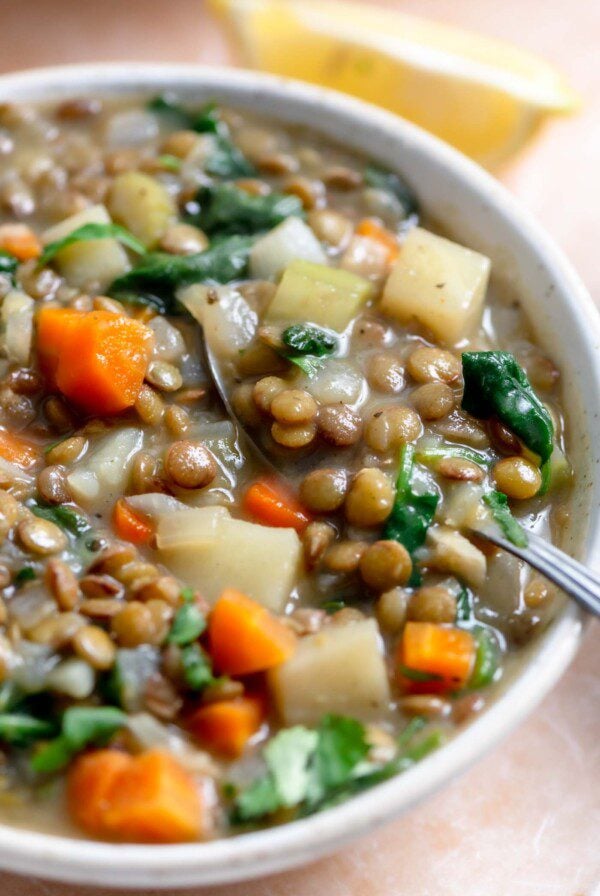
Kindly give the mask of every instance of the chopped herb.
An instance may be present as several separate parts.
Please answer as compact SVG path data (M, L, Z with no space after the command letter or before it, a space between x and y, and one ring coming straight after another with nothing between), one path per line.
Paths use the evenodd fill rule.
M33 770L39 773L51 773L59 770L69 763L75 754L90 744L104 745L115 732L126 724L127 716L117 708L108 706L77 706L66 709L61 722L61 734L46 744L32 757L31 763Z
M462 407L475 417L485 419L495 415L522 440L525 445L540 458L542 463L548 460L553 450L554 428L550 414L533 390L525 372L511 353L499 351L462 353L464 385Z
M282 807L282 800L271 775L265 775L252 783L236 797L231 815L231 821L235 824L240 824L259 819L271 815Z
M8 275L14 286L14 277L19 263L17 258L5 250L0 250L0 274Z
M287 360L301 369L305 375L312 379L324 365L324 359L311 356L305 356L292 354L281 352L280 354Z
M483 467L489 466L489 462L484 454L462 446L456 445L445 444L431 449L426 448L420 449L418 446L415 454L415 461L435 469L441 460L447 457L454 457L468 460L477 464Z
M51 736L55 733L56 727L50 722L36 718L32 716L20 713L0 713L0 740L13 746L24 747L35 741Z
M14 576L14 584L19 587L29 581L32 581L36 579L36 573L33 567L29 566L25 566L20 569Z
M175 290L194 283L226 283L244 276L246 272L252 240L246 236L233 236L227 239L215 242L203 252L185 256L175 256L164 253L152 253L147 255L139 266L114 281L109 290L110 295L122 301L154 306L163 313L177 313L178 307L175 297Z
M456 604L456 623L467 622L471 621L474 617L473 604L473 598L469 589L463 586L457 597Z
M207 174L225 179L251 177L256 174L256 170L243 154L228 137L218 134L215 138L215 147L208 157L204 167Z
M62 238L47 245L38 260L37 266L42 267L46 265L60 252L69 246L78 242L110 238L114 238L133 251L141 255L146 254L146 248L136 237L120 225L109 223L89 223L83 225Z
M228 134L226 124L221 120L217 104L209 103L196 112L190 112L169 94L162 94L151 99L147 104L148 111L165 114L177 119L179 124L187 129L202 133Z
M264 750L264 756L282 805L288 807L295 806L304 799L310 787L311 772L309 768L309 762L316 753L320 735L315 731L297 725L283 730L270 740Z
M508 498L504 493L497 491L492 491L483 495L483 500L490 509L495 522L497 523L508 540L519 547L527 547L528 541L525 531L511 513L508 503Z
M320 607L329 615L331 615L346 607L347 605L345 601L341 599L333 599L325 602Z
M491 683L496 676L499 666L499 657L500 649L496 638L491 629L479 625L472 631L478 646L473 671L469 683L470 688L475 689L483 687Z
M157 157L157 161L161 164L162 168L173 172L177 172L181 169L182 160L176 156L169 154L163 154Z
M183 678L188 687L193 690L197 691L215 683L217 680L214 676L211 663L208 657L196 643L192 643L183 647L181 651L181 661Z
M402 447L400 455L400 467L396 484L396 493L393 508L384 526L383 538L397 541L403 545L412 557L417 549L424 543L427 531L433 520L439 499L437 493L416 494L412 489L411 485L414 461L414 447L407 444ZM413 574L409 584L417 585L421 576L413 568Z
M282 334L282 342L290 351L282 350L281 355L302 369L305 374L311 377L323 364L322 358L331 354L337 350L339 343L337 337L328 330L309 324L296 324L285 329Z
M289 194L280 194L275 192L262 196L252 195L229 183L220 183L201 188L196 196L201 209L193 219L206 233L223 235L232 234L252 234L271 229L290 216L304 216L301 200L297 196Z
M442 676L436 674L430 673L415 669L413 669L403 665L399 665L398 669L401 675L410 680L418 682L423 682L438 681L442 680Z
M54 523L64 530L75 536L80 536L85 534L90 531L91 527L89 523L85 517L66 505L57 505L55 506L36 504L31 507L33 514L39 517L50 521Z
M418 204L415 195L398 175L375 166L369 165L365 170L364 177L367 185L391 194L399 201L402 207L405 217L418 214Z
M331 788L338 787L349 780L358 764L365 758L369 750L369 746L363 725L355 719L333 715L326 715L319 726L314 759L314 772L323 795Z
M167 639L168 643L184 646L194 642L206 628L206 619L196 604L189 602L185 602L177 611L173 620L169 634Z

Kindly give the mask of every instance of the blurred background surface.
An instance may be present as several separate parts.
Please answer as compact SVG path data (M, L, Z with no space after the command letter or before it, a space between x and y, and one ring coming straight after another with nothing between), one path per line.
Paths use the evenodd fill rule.
M590 625L580 654L555 691L520 729L457 781L402 818L333 857L303 869L253 883L184 892L220 896L532 896L592 896L600 878L600 625ZM418 0L370 0L384 6L476 30L536 52L560 68L583 99L583 110L575 117L551 121L537 139L498 173L502 180L536 216L568 254L596 300L600 303L600 266L597 261L600 196L600 66L600 1L592 0ZM199 0L104 0L100 4L82 0L0 0L1 71L8 71L44 65L111 60L231 64L232 58L223 34ZM0 874L1 896L108 896L109 891L101 892Z

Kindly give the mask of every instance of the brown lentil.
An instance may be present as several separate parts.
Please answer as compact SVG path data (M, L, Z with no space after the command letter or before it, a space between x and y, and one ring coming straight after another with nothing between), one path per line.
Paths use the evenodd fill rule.
M298 196L305 210L309 211L319 207L324 204L325 196L325 189L322 181L314 180L300 176L295 176L285 180L282 185L282 191L287 194L292 194Z
M167 636L174 613L174 607L169 603L157 598L152 598L145 603L151 614L155 627L154 643L162 643Z
M395 587L381 594L375 606L375 612L380 628L385 632L389 634L396 634L400 632L406 620L406 610L409 598L407 592L403 588Z
M244 688L242 683L233 679L223 678L213 684L209 685L202 691L201 700L203 704L211 703L223 700L231 700L242 696L244 692Z
M160 240L160 248L167 253L178 255L186 255L198 253L204 251L208 246L209 242L206 234L198 228L188 224L180 223L176 223L168 226Z
M173 132L167 136L162 145L162 150L164 154L169 154L183 159L189 154L199 141L200 137L195 131L187 130L182 130Z
M439 717L445 716L449 714L451 710L451 705L448 700L435 695L423 694L406 695L400 699L399 704L401 710L405 715L412 716Z
M496 463L492 470L492 475L497 488L511 499L520 500L526 500L536 496L542 484L542 478L539 468L522 456L504 458Z
M118 544L110 546L104 550L91 566L90 571L105 573L111 575L118 571L124 566L131 563L137 559L137 551L132 545Z
M233 391L231 398L233 408L235 413L246 426L254 428L259 426L261 422L261 418L255 401L253 395L253 384L245 383L237 386Z
M330 623L334 625L341 625L341 626L361 621L365 619L365 613L354 607L344 607L331 615L330 619Z
M286 426L276 421L271 425L271 435L276 443L286 448L295 449L301 448L307 446L314 440L317 431L315 423L310 423Z
M273 376L268 376L257 381L253 388L253 395L254 401L259 410L266 414L270 414L271 405L274 397L287 388L287 383L279 377Z
M361 556L359 568L362 579L372 589L379 592L384 592L398 585L405 585L412 573L412 562L409 554L405 547L396 541L388 540L380 540L371 544Z
M407 369L412 378L420 383L441 382L448 384L456 382L460 379L462 371L460 360L450 352L436 348L423 346L416 349L410 356L407 363Z
M302 535L302 541L304 552L305 563L309 569L313 568L319 563L327 549L335 538L335 530L330 524L323 522L317 521L309 524L304 531Z
M102 109L102 103L99 99L88 97L82 97L64 101L58 106L55 114L58 119L69 121L80 121L98 115Z
M80 628L85 622L79 614L71 612L65 612L47 617L40 622L27 632L28 639L35 643L48 645L56 650L60 650L70 643Z
M122 602L115 598L90 598L82 601L78 608L80 613L85 616L95 619L104 620L109 620L119 613L123 606Z
M151 644L155 643L157 632L156 620L148 606L140 601L130 601L111 619L111 629L119 644L124 647L134 647L144 644Z
M18 534L21 542L26 549L32 553L45 556L60 552L67 547L67 538L63 531L54 523L44 519L33 517L21 521L17 528Z
M527 585L524 590L524 601L527 607L531 609L536 609L547 606L554 599L554 594L547 582L539 578L533 578Z
M437 467L437 472L442 476L448 479L460 481L466 481L478 483L482 482L485 477L485 472L479 465L468 459L448 456L441 459Z
M517 436L496 418L491 418L488 422L487 426L491 442L494 448L500 453L506 455L520 455L522 452L522 446Z
M57 465L50 465L40 472L37 479L37 486L40 497L49 504L59 504L68 502L70 499L70 494L68 486L64 467Z
M331 513L342 507L347 491L347 476L346 471L328 468L320 468L312 471L305 476L301 483L299 492L301 501L310 510L319 513Z
M159 577L159 570L155 565L144 561L135 560L114 570L114 577L120 582L127 587L133 587L133 583L139 583L143 581L147 583L154 580Z
M358 569L361 558L368 547L367 542L346 540L338 543L328 549L323 559L324 564L327 569L332 572L346 574L353 573Z
M169 680L159 673L155 673L149 679L146 685L144 693L144 706L155 716L166 721L170 721L176 718L182 707L183 701L177 692L174 686Z
M135 409L142 422L151 426L155 426L159 424L163 418L165 412L165 408L163 400L157 392L147 384L143 384L141 388L135 403Z
M286 389L276 394L271 402L270 411L277 422L286 425L290 425L310 423L314 418L317 412L317 405L310 393L300 389Z
M173 442L167 452L164 461L165 475L178 487L189 489L199 489L208 486L215 478L217 471L216 461L213 456L203 443L186 440Z
M44 411L47 419L54 429L60 433L65 433L76 428L76 419L73 414L63 401L56 396L51 396L46 401L44 405Z
M422 425L419 417L413 409L405 406L390 406L377 411L367 420L364 434L365 442L370 448L378 453L386 453L396 449L405 444L416 440L422 431Z
M122 597L124 594L123 584L115 578L107 573L101 574L90 573L81 578L79 585L84 595L88 598Z
M190 416L185 409L176 405L171 405L166 408L164 418L164 422L168 430L172 435L180 437L184 435L188 430L191 424Z
M4 490L0 490L0 540L4 540L13 526L17 523L19 516L19 505L13 496Z
M153 361L150 364L146 373L146 380L153 386L163 392L174 392L181 388L183 381L181 373L177 367L170 363L165 361Z
M299 167L297 159L292 155L280 152L266 154L259 157L256 161L257 167L264 173L275 176L280 176L295 173Z
M79 601L80 594L78 582L75 575L68 565L61 560L56 558L50 558L47 563L45 573L45 584L54 597L59 609L66 611L73 610Z
M415 591L409 601L407 612L407 618L412 621L439 623L449 623L454 622L456 615L456 597L444 587L438 586L424 586Z
M136 598L143 601L160 600L174 607L178 606L180 602L182 587L174 577L168 575L164 575L147 583L136 592Z
M287 369L288 363L274 350L272 346L267 344L262 340L256 341L245 349L239 357L238 366L239 373L243 376L250 376L272 374L280 371L282 372Z
M64 440L51 448L46 455L46 459L49 464L69 464L79 459L84 452L87 446L87 439L82 436L75 436Z
M545 391L549 391L554 388L560 377L560 373L551 360L544 356L538 352L533 352L525 361L524 366L530 381L534 388Z
M140 451L134 456L131 471L131 487L134 494L144 494L150 492L161 492L165 490L165 484L158 472L159 462L151 453L144 451Z
M124 306L118 301L107 296L95 296L93 299L93 309L121 315L125 314Z
M311 228L319 240L328 244L334 247L339 248L346 244L352 235L353 229L351 221L343 215L335 211L328 209L318 209L309 212L307 219Z
M8 386L17 394L21 394L30 396L35 395L41 391L43 385L40 375L34 370L30 368L20 368L11 372L7 379Z
M351 484L345 503L345 515L350 524L362 527L367 527L382 524L391 511L394 499L394 489L392 483L384 473L376 468L363 468L355 476Z
M413 391L411 398L415 408L423 420L438 420L450 413L455 405L455 397L452 389L447 385L443 383L430 383L424 384Z
M334 405L327 405L320 408L317 414L317 424L319 434L324 441L337 447L349 447L357 443L360 439L362 431L362 421L358 414L345 404L341 403Z
M72 639L72 646L76 654L87 662L94 668L98 670L107 670L113 665L116 653L116 646L110 637L103 629L96 625L82 625L75 633Z
M383 393L394 394L401 392L404 386L404 369L399 359L394 354L380 353L370 357L368 362L366 374L370 386L378 391Z
M328 188L343 191L347 191L355 189L362 184L363 178L360 172L342 165L338 165L327 168L323 175L323 181Z

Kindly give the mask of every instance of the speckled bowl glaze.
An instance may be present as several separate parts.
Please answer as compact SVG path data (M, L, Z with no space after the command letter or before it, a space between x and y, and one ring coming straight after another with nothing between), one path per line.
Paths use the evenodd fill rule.
M562 369L571 436L570 452L577 474L571 522L564 540L583 559L600 555L600 477L596 476L600 455L600 321L589 295L557 247L499 183L470 161L440 141L399 118L341 94L252 72L172 65L122 64L50 68L0 77L0 101L45 101L80 95L123 96L173 90L188 102L199 103L211 99L270 115L285 122L308 126L402 173L415 188L424 210L460 241L491 256L496 276L517 291L542 343ZM112 845L37 833L0 825L0 867L22 873L80 883L147 888L210 884L257 877L314 860L396 816L458 774L518 724L551 689L577 651L583 621L574 607L566 604L544 635L531 646L521 667L490 707L444 747L404 774L321 814L279 827L212 842L173 846Z

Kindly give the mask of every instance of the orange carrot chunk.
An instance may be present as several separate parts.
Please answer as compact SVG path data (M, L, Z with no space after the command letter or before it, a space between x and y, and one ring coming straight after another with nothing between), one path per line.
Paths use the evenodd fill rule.
M67 804L70 815L77 825L92 835L102 837L110 834L106 827L105 816L109 796L115 783L129 768L132 761L131 757L120 751L113 749L104 749L80 755L72 765L69 771L67 781Z
M294 528L299 532L303 531L310 522L310 518L305 509L295 497L280 483L272 479L263 478L254 483L247 491L244 498L244 508L247 513L262 523L273 527Z
M259 730L264 718L263 703L258 697L240 697L236 699L216 701L200 707L190 717L188 726L192 734L206 747L229 758L236 758L242 754L249 739Z
M107 415L118 413L133 405L141 388L150 357L154 339L152 331L142 323L122 315L104 311L94 311L75 315L67 310L58 309L53 317L39 314L37 344L41 364L55 380L56 386L69 399L88 414ZM58 316L62 310L63 318Z
M0 455L3 459L24 469L28 468L35 464L41 457L41 450L38 446L20 437L5 430L0 430Z
M410 671L432 676L433 689L437 690L436 685L445 689L455 690L465 686L471 674L476 656L476 644L472 635L466 630L425 622L407 622L398 649L397 659L401 667L400 673L410 680Z
M56 381L56 375L64 339L68 328L76 321L83 317L83 312L62 308L42 308L37 317L37 348L39 368L48 381L51 388L57 388Z
M42 246L40 241L31 228L24 224L17 223L0 225L0 248L14 256L22 262L37 258L41 255L42 250Z
M217 668L223 673L231 675L244 675L269 669L282 663L293 654L296 644L296 635L261 605L238 591L227 589L216 602L210 615L208 630L211 655Z
M103 749L84 754L76 759L69 771L67 785L67 804L73 819L87 831L97 836L129 842L174 843L196 839L201 835L203 826L201 801L194 780L170 754L159 750L150 750L133 757L114 749Z
M113 517L113 526L118 536L122 539L137 545L141 545L147 543L153 535L153 527L143 516L135 512L122 497L114 504Z
M198 839L203 831L203 824L201 800L194 779L170 754L154 748L132 758L128 767L116 778L107 795L104 823L106 829L114 839L129 842L160 843L178 843Z
M390 265L399 258L400 250L397 240L393 233L386 229L375 218L366 218L360 221L356 229L356 234L360 236L366 237L376 242L386 250L388 262Z

